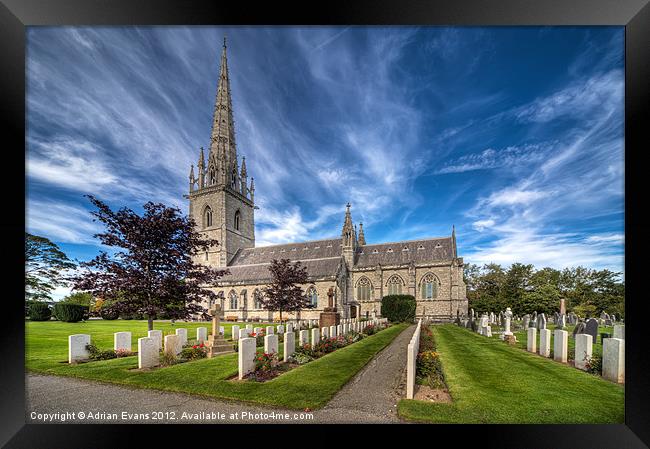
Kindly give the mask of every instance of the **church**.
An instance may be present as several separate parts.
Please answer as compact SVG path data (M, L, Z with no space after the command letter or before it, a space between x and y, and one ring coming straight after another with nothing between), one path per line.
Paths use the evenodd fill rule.
M279 314L263 309L260 301L262 289L270 282L269 264L274 259L288 259L300 262L308 270L309 282L302 286L310 303L309 308L287 315L293 319L317 319L328 303L327 291L333 287L335 304L342 318L381 317L381 297L391 294L411 294L417 299L416 316L436 322L450 322L459 314L467 314L468 304L463 276L463 260L457 253L455 230L448 236L397 242L370 244L366 242L362 222L357 229L352 219L351 205L347 203L339 236L327 239L259 247L255 247L255 187L253 177L249 183L245 157L239 164L236 147L232 105L225 39L224 40L209 149L206 162L204 149L201 147L196 174L192 165L189 177L189 212L202 235L217 240L220 244L197 256L198 263L230 271L213 289L222 296L222 308L225 319L247 320L251 319L272 320ZM213 306L205 302L206 309Z

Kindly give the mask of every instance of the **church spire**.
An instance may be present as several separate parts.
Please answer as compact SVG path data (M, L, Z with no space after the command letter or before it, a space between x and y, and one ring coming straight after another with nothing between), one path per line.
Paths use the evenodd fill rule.
M361 245L366 245L365 237L363 229L363 225L361 221L359 225L358 244Z
M228 68L226 40L224 36L224 42L221 55L220 72L214 110L210 149L210 154L219 159L225 158L225 167L230 167L234 166L237 158L231 94Z
M452 236L451 234L452 241L452 245L453 257L457 257L456 234L455 236L455 225L452 225Z
M356 232L353 225L351 217L350 209L351 205L348 202L346 206L346 211L344 223L342 231L343 247L350 247L354 248L356 241Z

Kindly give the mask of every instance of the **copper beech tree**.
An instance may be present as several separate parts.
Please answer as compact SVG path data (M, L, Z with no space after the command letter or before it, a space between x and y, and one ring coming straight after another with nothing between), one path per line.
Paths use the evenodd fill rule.
M193 314L205 314L206 310L199 304L202 299L216 299L218 295L204 287L215 284L228 270L217 270L193 262L192 256L205 252L212 246L218 244L217 240L203 238L196 232L194 220L181 215L180 209L167 207L163 204L148 202L143 206L144 212L141 216L126 207L116 211L111 210L106 204L91 195L86 195L98 210L93 212L94 220L104 224L106 231L95 235L103 245L117 249L112 256L103 251L92 260L79 265L86 269L72 277L74 290L90 292L96 297L108 300L106 308L115 313L139 313L148 317L148 330L153 330L153 319L162 312L169 318L179 319L186 318Z
M264 296L261 300L262 305L266 310L279 311L281 322L283 311L296 311L308 306L309 302L298 284L305 284L308 280L307 270L299 261L292 264L289 259L272 259L269 269L271 276L271 283L263 290Z

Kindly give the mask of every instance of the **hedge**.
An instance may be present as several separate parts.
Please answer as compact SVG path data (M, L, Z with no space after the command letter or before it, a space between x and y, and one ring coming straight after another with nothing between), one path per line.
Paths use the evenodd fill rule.
M29 316L30 320L35 321L47 321L51 319L52 313L51 309L49 308L48 304L40 302L35 302L29 305Z
M61 321L68 322L77 322L83 320L88 311L88 307L77 304L67 303L57 303L54 307L54 314L57 319Z
M382 298L381 313L382 317L387 317L392 323L405 322L411 322L415 319L416 301L413 295L389 295Z

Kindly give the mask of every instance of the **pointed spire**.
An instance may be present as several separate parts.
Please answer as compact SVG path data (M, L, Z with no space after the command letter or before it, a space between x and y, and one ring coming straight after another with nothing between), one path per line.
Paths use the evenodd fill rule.
M346 206L346 210L344 223L342 231L343 247L354 247L356 239L356 233L352 222L350 210L350 203L348 202Z
M200 149L200 154L198 164L198 177L199 189L202 189L204 187L205 175L205 163L204 150L202 146Z
M226 166L230 166L236 159L236 150L234 125L229 77L227 59L227 54L226 39L224 36L224 44L222 48L220 71L214 111L211 139L210 154L214 153L219 157L225 157L226 161Z
M451 234L452 242L452 247L453 257L457 258L457 249L456 242L455 229L455 225L452 225L452 236Z
M250 193L251 194L250 197L251 201L254 201L254 195L255 189L254 178L252 177L251 176Z
M194 167L192 163L189 178L189 188L190 192L193 192L194 190L195 181L194 174Z
M247 177L246 160L245 155L242 159L241 175L242 179Z
M358 241L359 245L366 245L365 237L363 229L363 225L360 221L359 228Z

